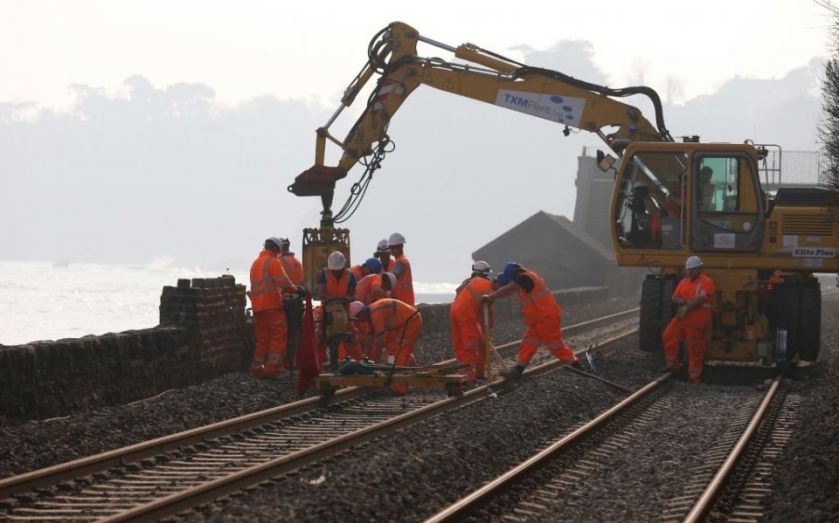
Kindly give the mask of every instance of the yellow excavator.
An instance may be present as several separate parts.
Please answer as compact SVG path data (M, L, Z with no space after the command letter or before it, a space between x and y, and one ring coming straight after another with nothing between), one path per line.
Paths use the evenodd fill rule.
M423 36L407 24L395 21L375 35L368 48L368 61L346 90L338 110L317 132L315 164L298 176L288 190L299 196L321 196L323 207L320 228L304 229L303 262L310 284L331 250L340 250L349 257L349 230L334 227L348 219L363 199L372 175L389 149L388 124L405 99L421 84L564 125L565 134L573 128L597 134L616 156L597 151L600 168L614 172L615 181L610 214L613 243L619 266L651 268L642 285L639 336L642 351L660 350L662 330L676 312L670 299L688 256L699 255L717 287L707 349L708 360L764 365L817 358L820 342L821 293L815 273L839 273L839 191L821 187L781 187L773 197L763 191L758 173L772 146L752 144L703 143L694 135L675 142L665 125L660 98L652 88L642 86L614 89L586 82L553 70L529 66L468 43L454 47ZM328 131L343 109L351 105L364 85L377 78L363 112L342 141ZM358 162L366 167L343 206L333 214L332 205L335 185ZM647 97L655 110L654 125L637 108L619 100L634 95ZM416 54L419 42L453 53L458 63ZM336 166L324 164L327 139L343 151Z

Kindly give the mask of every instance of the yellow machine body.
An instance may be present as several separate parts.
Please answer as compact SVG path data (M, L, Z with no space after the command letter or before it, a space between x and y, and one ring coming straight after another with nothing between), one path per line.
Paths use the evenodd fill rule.
M629 267L648 267L658 270L642 285L641 348L649 351L661 346L661 332L671 316L670 295L688 256L699 255L717 284L708 356L715 360L751 362L793 357L798 353L812 359L818 339L806 333L819 328L810 318L820 314L820 296L813 272L839 272L839 192L824 188L781 188L773 198L763 192L758 173L767 148L750 144L700 143L697 136L676 144L664 123L661 99L650 87L609 88L583 81L553 70L526 65L468 43L454 47L426 37L407 24L394 21L371 39L367 62L346 89L339 108L327 124L317 130L314 165L296 177L288 190L300 196L321 196L323 205L321 228L304 230L304 264L310 285L331 249L349 253L349 233L332 227L351 216L390 143L387 132L391 118L420 84L560 124L566 136L572 127L596 134L619 158L598 154L598 165L616 172L610 220L618 265ZM344 108L350 106L366 83L378 76L365 108L342 141L328 130ZM331 206L336 182L360 161L367 170L354 185L347 203L333 216ZM452 52L460 63L417 55L419 42ZM650 122L637 107L619 101L628 96L647 97L656 115ZM332 166L324 165L327 141L341 148L341 158Z

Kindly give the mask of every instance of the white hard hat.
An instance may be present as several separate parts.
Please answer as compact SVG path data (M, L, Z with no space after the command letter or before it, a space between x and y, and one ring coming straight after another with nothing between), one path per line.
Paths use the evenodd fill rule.
M387 251L388 249L388 240L386 239L382 239L378 242L377 247L377 251Z
M345 256L339 251L333 251L328 257L327 265L328 269L333 270L339 270L345 268L346 262Z
M266 239L264 243L266 248L271 244L275 245L277 249L282 249L282 240L279 238L275 237L271 237Z
M388 247L403 245L406 241L404 236L401 233L395 232L389 236L387 243Z
M390 272L386 272L382 274L385 277L389 280L391 290L396 289L397 279L394 273Z
M363 302L359 301L354 301L349 304L348 310L350 319L356 319L359 313L364 310L365 306Z
M488 274L491 272L491 267L486 261L480 260L474 262L471 267L472 271L477 273Z
M687 258L685 266L686 269L692 269L697 268L703 266L702 260L697 256L691 256Z

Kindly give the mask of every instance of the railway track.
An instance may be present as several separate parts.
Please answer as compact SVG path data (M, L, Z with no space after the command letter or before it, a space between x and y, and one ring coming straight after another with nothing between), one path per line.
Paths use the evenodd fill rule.
M644 433L655 428L663 416L673 416L683 398L666 386L671 375L665 373L590 421L571 428L569 432L520 464L427 519L426 523L472 520L517 522L543 521L562 513L565 500L585 498L586 480L608 465L611 457L637 442ZM738 408L739 415L729 420L727 432L702 455L702 464L684 475L689 477L680 494L668 501L658 520L694 522L708 520L720 521L757 522L762 515L762 500L769 491L773 460L790 436L796 399L792 398L785 409L783 395L779 394L781 377L777 377L762 398L746 397ZM629 477L643 464L630 463L636 470L627 470L624 476ZM592 519L602 519L592 512Z
M494 396L499 383L495 382L469 390L461 397L448 397L442 391L416 391L405 397L355 388L341 389L327 404L316 397L63 464L0 480L0 519L12 521L125 521L158 519L216 499L318 461L352 447L449 409ZM568 335L606 323L605 332L612 332L633 321L621 321L638 310L632 309L566 327L564 332ZM526 374L535 376L563 366L552 358L544 363L534 362ZM631 328L600 343L606 345L631 335L635 330ZM502 351L511 351L519 342L513 342L497 347Z

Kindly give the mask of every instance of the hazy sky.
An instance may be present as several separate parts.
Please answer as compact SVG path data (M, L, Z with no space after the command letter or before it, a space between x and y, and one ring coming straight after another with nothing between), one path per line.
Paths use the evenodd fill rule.
M265 235L289 235L298 245L301 227L317 225L318 200L291 197L284 187L313 161L315 128L327 120L345 86L363 65L370 37L392 20L406 21L428 37L453 45L468 41L511 57L613 87L644 83L657 89L666 100L665 116L674 135L697 134L720 142L752 138L794 149L816 149L821 61L828 51L831 16L810 1L587 2L575 7L566 2L419 2L414 4L361 1L292 4L274 1L1 1L0 10L0 218L5 225L0 259L18 259L138 262L165 257L192 264L247 264ZM572 216L576 163L583 146L599 146L595 137L582 134L563 139L559 126L420 87L398 113L389 129L398 149L388 157L358 215L349 222L356 252L366 255L378 239L397 229L406 234L417 280L458 281L473 250L540 209ZM514 190L511 174L540 188L537 194ZM444 51L421 46L420 54L449 58ZM338 134L352 123L352 115L335 125ZM344 198L349 180L337 191L336 204ZM327 163L335 163L337 151L331 150Z
M594 45L594 60L616 86L632 82L642 72L646 83L662 86L669 77L681 81L685 99L709 93L732 77L776 78L826 52L826 34L832 20L825 9L808 0L706 0L700 3L667 0L575 2L458 2L430 0L419 2L387 2L363 0L312 4L308 2L173 0L2 0L0 14L0 100L32 101L65 108L73 102L70 84L79 83L118 89L123 79L139 72L155 84L166 85L183 81L200 82L213 86L219 101L234 103L260 95L312 99L331 103L362 65L370 37L390 21L399 20L413 25L423 35L455 45L468 41L499 52L512 54L522 44L541 50L561 40L587 40Z

